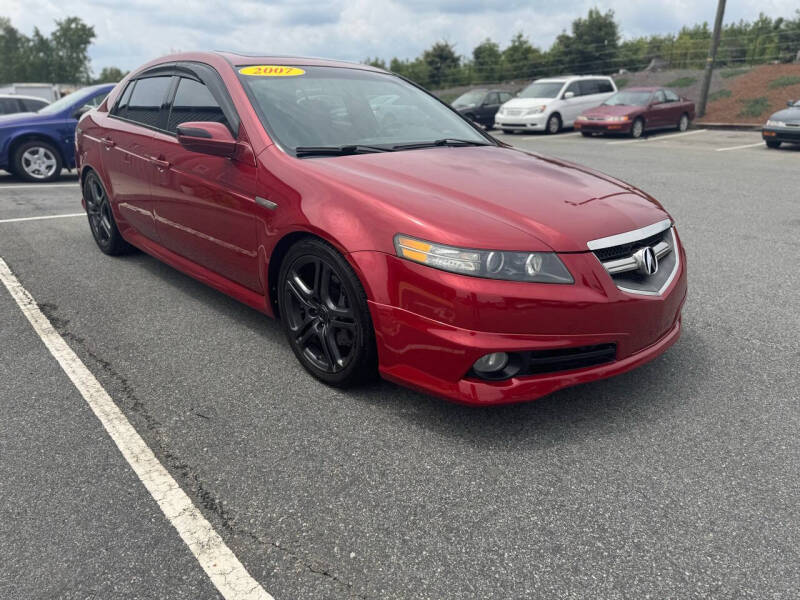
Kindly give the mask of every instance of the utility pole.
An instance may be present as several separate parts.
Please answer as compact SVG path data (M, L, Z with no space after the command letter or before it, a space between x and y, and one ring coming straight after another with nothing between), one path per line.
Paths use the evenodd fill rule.
M699 103L698 112L697 110L698 117L703 117L705 114L709 91L714 64L720 40L726 0L718 0L717 10L711 44L706 62Z

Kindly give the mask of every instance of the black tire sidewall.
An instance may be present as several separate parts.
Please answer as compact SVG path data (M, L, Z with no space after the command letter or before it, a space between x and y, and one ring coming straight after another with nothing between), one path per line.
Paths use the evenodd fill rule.
M637 118L634 122L631 128L631 137L635 139L637 139L641 138L644 134L644 122L641 118ZM641 125L641 130L638 136L634 133L636 124L636 123L640 123Z
M548 117L545 128L547 134L557 134L562 128L563 124L559 115L557 114L553 114ZM554 119L558 123L558 127L554 130L551 129L551 123Z
M38 183L44 183L54 181L60 177L63 166L63 161L60 153L57 148L50 143L39 140L30 140L23 143L15 149L12 165L12 172L18 177L26 181ZM26 172L22 165L22 156L24 152L33 147L41 147L46 149L52 153L56 160L56 168L54 172L51 176L42 179L33 177Z
M132 250L132 246L125 241L118 229L113 215L113 211L110 210L111 222L111 235L108 242L104 243L99 240L91 224L87 207L87 218L92 236L99 249L104 253L111 256L123 254ZM90 171L85 177L81 189L85 203L87 197L90 192L88 188L95 180L103 190L107 202L110 202L107 189L100 178L94 171Z
M355 272L343 256L331 245L317 238L308 237L299 241L290 248L283 260L280 268L276 293L281 321L287 341L290 347L300 363L309 373L322 382L335 387L350 387L373 379L377 373L377 354L374 330L364 289ZM345 287L359 323L359 334L354 345L355 356L343 370L336 373L329 373L319 369L309 362L293 341L287 318L284 294L285 281L292 266L298 259L311 255L325 259L335 267L335 273Z

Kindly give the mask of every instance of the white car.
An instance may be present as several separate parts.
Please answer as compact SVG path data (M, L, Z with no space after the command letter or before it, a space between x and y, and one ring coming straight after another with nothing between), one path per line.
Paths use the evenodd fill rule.
M538 79L525 88L516 97L502 105L495 116L495 127L506 133L514 131L545 131L552 134L558 132L564 127L571 127L578 116L584 110L598 106L617 91L614 80L606 76L566 76Z

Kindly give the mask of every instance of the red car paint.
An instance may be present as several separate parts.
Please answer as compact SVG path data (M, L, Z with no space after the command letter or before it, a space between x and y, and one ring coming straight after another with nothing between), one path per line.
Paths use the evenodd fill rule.
M656 95L660 90L663 94L669 89L656 87L625 87L621 92L649 92L651 96L649 103L643 106L618 105L616 106L604 104L585 111L576 120L574 127L577 131L599 133L629 133L635 120L640 117L644 122L644 130L649 131L663 129L678 128L682 114L687 115L690 122L695 119L695 106L693 102L674 94L678 101L662 102ZM626 121L617 121L605 120L610 117L627 117Z
M671 217L656 200L634 187L584 167L508 147L448 147L303 160L285 152L269 138L236 75L233 65L336 66L342 68L375 70L368 66L313 59L250 57L218 53L185 53L152 61L122 81L99 108L82 118L75 144L82 178L92 168L105 184L122 237L149 254L268 315L275 316L273 292L278 261L288 244L299 235L316 235L336 247L355 270L365 289L377 339L380 374L395 382L460 402L478 405L530 400L564 387L621 373L653 359L677 340L686 288L685 253L679 243L675 250L679 260L670 283L659 295L638 295L620 290L586 243L644 227ZM108 116L128 78L157 65L178 61L205 63L220 74L241 120L236 160L196 153L182 148L174 137ZM555 251L576 280L572 286L483 279L450 273L398 258L392 240L397 233L452 246L523 251ZM467 375L476 359L488 352L564 348L616 342L616 360L605 364L496 382L477 380ZM274 210L255 201L257 196L278 205Z

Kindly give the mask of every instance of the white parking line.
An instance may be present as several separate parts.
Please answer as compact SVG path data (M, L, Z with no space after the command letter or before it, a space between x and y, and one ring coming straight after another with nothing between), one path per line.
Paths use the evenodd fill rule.
M40 220L54 219L86 216L86 213L72 213L68 214L54 215L41 216L29 217L13 218L0 220L0 224L7 223Z
M63 184L31 184L9 185L0 185L0 190L7 189L29 189L33 188L38 189L46 189L51 188L64 187L79 188L79 185L76 183L71 183L69 184L65 183Z
M717 152L734 150L747 148L759 146L764 146L764 141L756 143L730 147L720 148L716 149Z
M679 137L698 134L706 132L709 130L701 129L686 132L664 135L654 138L643 138L631 140L617 141L606 142L611 145L626 144L641 142L656 142L663 141Z
M45 345L89 405L127 461L200 564L221 595L227 600L274 600L252 577L157 458L94 376L76 355L42 312L34 299L13 274L4 260L0 257L0 279Z

